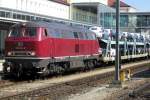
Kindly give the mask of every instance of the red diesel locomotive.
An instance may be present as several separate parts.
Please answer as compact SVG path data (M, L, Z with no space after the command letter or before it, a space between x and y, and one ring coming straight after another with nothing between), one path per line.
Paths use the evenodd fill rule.
M85 28L73 25L63 24L65 23L47 22L40 21L38 22L34 22L18 23L11 27L10 32L5 42L5 57L4 70L3 68L4 74L14 75L18 77L22 75L33 75L38 74L43 75L47 75L51 73L60 73L70 69L75 68L82 67L86 69L89 68L94 67L94 66L99 58L99 55L101 55L101 49L94 33L89 30Z

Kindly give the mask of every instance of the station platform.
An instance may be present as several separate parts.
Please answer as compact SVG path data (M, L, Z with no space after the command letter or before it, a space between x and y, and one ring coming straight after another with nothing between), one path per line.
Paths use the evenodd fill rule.
M149 100L150 82L150 76L149 72L150 70L144 70L142 71L137 73L132 76L132 79L122 82L122 87L111 87L110 84L104 84L99 83L99 85L94 85L93 87L91 86L90 88L84 89L84 92L79 92L75 94L71 94L68 98L67 100Z

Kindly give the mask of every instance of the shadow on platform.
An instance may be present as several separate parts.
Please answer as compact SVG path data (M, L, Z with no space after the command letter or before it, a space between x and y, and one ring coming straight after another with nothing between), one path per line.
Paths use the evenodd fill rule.
M143 71L139 73L133 75L132 77L137 78L150 78L150 68L149 70Z

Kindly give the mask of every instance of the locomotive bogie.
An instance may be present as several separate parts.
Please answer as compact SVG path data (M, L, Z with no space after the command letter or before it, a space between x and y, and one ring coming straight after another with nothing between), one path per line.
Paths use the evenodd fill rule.
M36 69L35 65L36 67L37 61L29 60L22 59L24 60L16 59L11 60L13 59L9 59L8 61L7 59L3 65L4 66L3 69L4 67L3 71L5 75L9 75L10 77L10 75L15 77L19 77L25 74L26 72L26 75L30 75L35 74Z

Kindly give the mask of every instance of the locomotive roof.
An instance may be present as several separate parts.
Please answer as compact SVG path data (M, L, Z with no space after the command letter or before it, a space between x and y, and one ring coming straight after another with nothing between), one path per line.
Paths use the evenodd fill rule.
M19 27L23 26L30 27L43 27L47 25L45 24L44 26L44 23L34 22L22 22L24 23L21 22L19 23L18 23L12 26L13 27Z
M18 23L12 26L13 27L19 27L23 26L30 27L41 27L54 28L69 29L76 30L77 32L79 28L80 31L86 31L84 30L89 31L91 30L86 29L86 28L81 26L73 25L63 23L59 22L61 23L56 22L52 22L38 21L32 21L30 22Z

